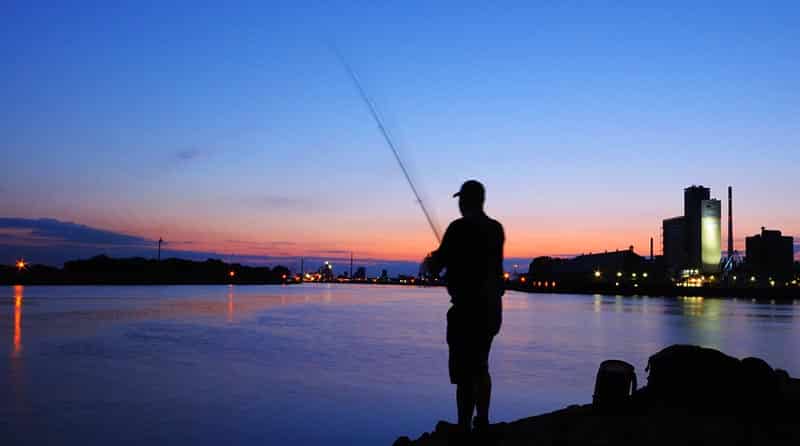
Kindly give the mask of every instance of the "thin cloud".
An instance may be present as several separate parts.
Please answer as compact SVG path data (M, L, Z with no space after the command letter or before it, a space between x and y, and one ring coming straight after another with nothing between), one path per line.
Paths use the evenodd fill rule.
M52 245L81 245L127 247L140 247L151 246L155 241L144 238L123 233L100 229L84 225L47 218L37 219L11 218L0 218L0 229L4 229L3 240L8 244L26 244L46 242Z
M277 209L287 209L300 207L306 202L301 199L296 199L288 196L276 195L262 195L247 199L247 204L251 204L256 206Z
M202 157L203 152L197 149L188 149L184 150L177 151L175 155L179 160L184 161L189 161Z
M261 249L276 249L286 247L296 246L298 244L296 242L288 241L280 241L258 242L243 240L233 240L229 239L224 242L246 248Z
M307 197L287 195L281 194L267 193L265 194L253 194L242 197L240 202L249 208L260 209L282 210L286 211L293 210L299 210L311 208L318 209L325 208L329 206L325 201L315 201Z
M319 254L342 255L348 255L352 252L348 250L336 249L329 249L325 250L319 250L315 252Z

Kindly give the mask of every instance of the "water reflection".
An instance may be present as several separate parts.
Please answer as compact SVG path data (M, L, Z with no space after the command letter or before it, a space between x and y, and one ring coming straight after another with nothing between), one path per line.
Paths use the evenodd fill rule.
M14 312L13 337L13 344L12 357L16 358L21 354L22 348L22 331L21 327L22 313L22 305L24 289L24 286L20 285L13 286Z
M704 298L700 296L691 296L689 297L681 297L683 313L684 315L694 317L699 317L704 315Z
M233 322L234 306L234 285L228 285L227 304L227 320L230 324Z

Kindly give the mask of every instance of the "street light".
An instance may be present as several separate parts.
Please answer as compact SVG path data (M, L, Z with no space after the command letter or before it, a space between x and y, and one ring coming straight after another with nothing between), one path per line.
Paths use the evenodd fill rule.
M19 271L21 271L27 267L27 263L23 260L25 259L20 259L16 261L16 266Z
M599 278L601 277L601 273L598 269L597 271L594 271L594 276L595 278Z

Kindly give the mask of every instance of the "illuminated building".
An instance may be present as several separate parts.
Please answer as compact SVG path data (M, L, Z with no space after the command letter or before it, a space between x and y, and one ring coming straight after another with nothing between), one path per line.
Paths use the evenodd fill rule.
M365 267L358 267L355 272L352 279L361 281L366 280L366 271Z
M594 283L610 281L613 277L617 281L624 276L627 280L634 281L650 277L646 271L649 267L644 258L633 251L633 246L628 249L602 253L581 255L571 259L566 259L547 257L537 257L531 262L528 273L529 278L537 282L542 280L546 282L555 279L562 283Z
M710 199L710 189L702 186L693 186L684 189L684 214L686 229L686 248L688 264L686 266L693 268L700 268L702 264L702 239L701 241L702 229L701 218L703 207L703 202Z
M326 261L318 270L318 275L320 275L322 281L333 281L335 277L334 278L333 266L330 262Z
M749 269L754 272L766 276L771 275L777 277L783 277L791 274L794 262L794 250L793 237L787 236L783 236L781 232L777 230L768 230L762 227L760 234L746 238L746 264Z
M663 250L665 266L673 273L682 270L699 270L710 273L719 271L721 256L721 204L719 200L710 198L710 189L702 186L691 186L684 189L684 216L671 218L663 221Z
M703 200L701 206L701 235L700 239L701 253L701 267L704 272L719 272L721 256L721 202L718 200Z

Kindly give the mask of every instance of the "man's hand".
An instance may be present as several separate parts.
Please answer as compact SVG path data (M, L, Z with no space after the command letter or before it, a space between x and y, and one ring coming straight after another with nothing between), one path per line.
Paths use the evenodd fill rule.
M433 268L433 259L430 253L423 260L420 266L420 276L425 277L429 276L432 272Z
M435 255L435 252L434 252L427 255L423 261L420 268L422 277L429 277L438 278L443 268L443 265L439 264Z

